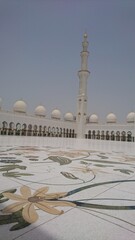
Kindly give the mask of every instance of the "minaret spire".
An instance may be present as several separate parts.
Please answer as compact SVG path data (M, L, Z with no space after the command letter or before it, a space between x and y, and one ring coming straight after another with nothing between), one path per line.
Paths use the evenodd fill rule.
M88 58L89 53L88 50L88 46L89 44L87 40L87 35L86 32L83 36L84 38L82 43L83 51L81 53L81 70L87 70L88 66L87 68Z
M89 76L90 72L88 70L88 55L89 57L88 46L89 44L87 40L87 35L86 32L83 36L82 49L83 47L81 54L81 70L78 71L79 83L79 90L78 99L77 116L77 138L84 138L85 136L85 127L86 123L87 109L87 80Z
M83 38L84 36L84 41L82 43L84 53L86 50L87 52L88 44L87 37L87 33L84 33Z

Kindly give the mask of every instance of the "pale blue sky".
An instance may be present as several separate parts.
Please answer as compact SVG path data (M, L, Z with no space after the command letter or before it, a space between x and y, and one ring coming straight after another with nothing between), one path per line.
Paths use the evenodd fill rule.
M25 100L28 105L28 112L33 113L36 106L42 104L46 107L48 116L55 107L59 108L63 114L70 111L76 114L77 99L79 82L77 72L80 68L80 52L82 49L81 43L83 39L83 33L87 31L89 43L89 69L91 73L88 82L88 115L94 113L98 114L102 123L109 112L114 112L120 122L124 121L128 112L135 111L135 0L33 0L0 0L0 96L3 100L3 108L7 110L11 110L13 105L16 100L21 99Z

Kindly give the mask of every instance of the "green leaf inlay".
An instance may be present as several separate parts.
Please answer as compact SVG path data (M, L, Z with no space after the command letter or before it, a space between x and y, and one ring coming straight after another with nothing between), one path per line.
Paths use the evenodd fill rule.
M59 156L61 157L57 156L49 156L48 159L49 159L60 164L61 165L66 165L71 163L73 161L68 158L63 157Z

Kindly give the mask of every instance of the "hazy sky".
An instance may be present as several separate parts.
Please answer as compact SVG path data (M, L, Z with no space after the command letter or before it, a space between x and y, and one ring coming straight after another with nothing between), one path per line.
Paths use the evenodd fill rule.
M90 53L88 66L91 73L88 82L88 115L95 113L99 115L99 118L103 123L106 116L109 112L114 112L120 122L125 121L126 115L131 111L135 111L135 0L0 0L0 96L2 99L2 107L7 110L11 110L16 100L21 99L25 100L28 105L27 112L33 113L36 106L43 104L46 108L48 117L54 108L59 108L63 114L70 111L76 114L77 99L79 82L77 72L80 68L81 59L80 54L82 47L83 34L86 31L88 35Z

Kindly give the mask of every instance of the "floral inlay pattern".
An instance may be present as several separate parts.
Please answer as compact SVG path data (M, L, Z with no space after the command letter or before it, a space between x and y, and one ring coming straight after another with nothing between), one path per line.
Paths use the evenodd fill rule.
M64 193L47 193L49 188L48 187L44 187L37 190L36 190L34 194L32 196L30 188L27 186L22 186L20 189L21 195L15 194L8 192L3 193L3 196L8 198L12 200L16 200L17 202L10 205L6 207L1 211L4 213L13 213L18 211L22 209L22 215L25 221L29 222L27 223L32 223L36 222L38 218L38 213L37 215L36 208L37 208L46 212L50 214L59 215L65 213L63 212L65 211L56 209L55 207L62 206L74 207L77 206L73 203L64 201L58 201L59 198L63 197L68 193L62 192Z
M133 221L133 216L135 208L134 200L135 196L134 186L135 182L135 164L133 155L128 156L123 153L93 151L81 149L63 148L47 146L42 147L18 146L6 146L0 148L0 178L1 182L0 201L0 226L4 235L3 239L9 240L14 239L19 239L22 235L32 231L35 227L43 225L47 231L50 226L58 225L62 230L64 235L66 230L64 227L68 225L72 232L74 231L74 221L79 227L81 221L86 227L87 235L89 240L91 232L91 227L95 222L92 216L97 219L99 223L106 225L106 223L125 231L134 233L131 239L135 238L135 224ZM64 236L58 235L58 239L69 239ZM79 228L78 234L82 233L82 228ZM11 237L11 230L13 235ZM77 239L83 239L82 237Z

